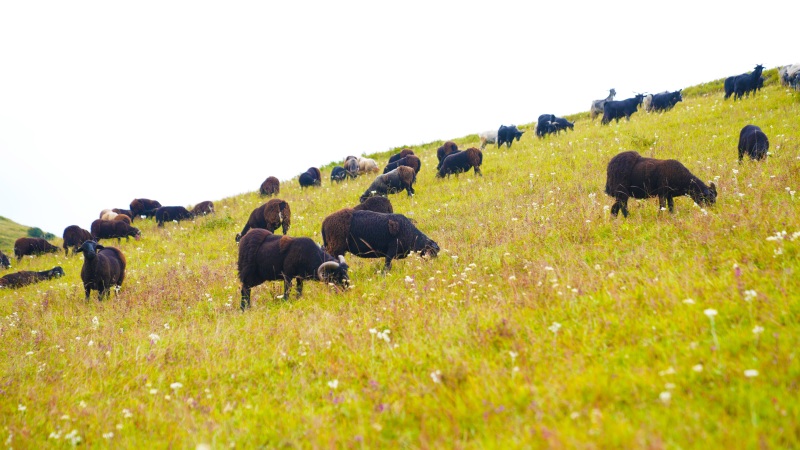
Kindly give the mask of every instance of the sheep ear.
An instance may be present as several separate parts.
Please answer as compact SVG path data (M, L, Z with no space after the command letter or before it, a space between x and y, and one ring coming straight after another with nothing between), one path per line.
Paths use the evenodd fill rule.
M388 220L388 230L390 235L395 236L398 234L399 230L400 227L398 222L392 219Z
M289 246L293 240L294 239L288 236L284 236L280 239L279 244L279 249L281 253L283 253L287 251Z
M105 247L99 244L95 246L96 250L97 251L98 251L105 248Z
M710 190L716 198L717 192L716 187L714 182L711 182L710 185Z

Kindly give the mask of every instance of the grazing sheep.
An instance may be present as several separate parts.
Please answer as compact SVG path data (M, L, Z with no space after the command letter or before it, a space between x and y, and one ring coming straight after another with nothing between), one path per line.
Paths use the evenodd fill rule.
M456 174L467 171L473 168L476 175L483 176L480 167L482 164L482 152L478 149L473 147L464 151L449 155L443 161L441 167L436 176L440 178L452 174Z
M398 160L410 155L415 155L415 154L412 149L408 148L403 148L400 152L395 154L391 156L390 157L387 164L390 164L395 162Z
M118 214L110 210L104 210L103 214L102 212L99 218L103 220L114 220L114 219Z
M764 66L759 64L754 69L754 71L749 74L740 75L734 78L733 87L734 101L740 99L744 96L748 96L751 91L755 97L755 93L759 88L759 82Z
M287 234L291 223L291 210L287 201L279 199L272 199L256 208L252 211L241 233L237 234L235 239L237 243L251 228L260 229L265 229L273 233L277 228L281 227L284 235Z
M269 176L262 184L259 191L261 196L270 196L279 194L280 188L280 183L277 178L273 176Z
M214 206L213 202L209 201L203 201L194 206L191 211L192 215L197 216L212 214L214 213Z
M304 280L308 279L334 283L340 286L347 286L349 282L347 271L348 267L342 255L335 259L319 247L312 239L304 237L296 238L275 235L264 229L254 229L242 238L239 245L238 266L238 273L242 286L241 310L250 308L250 297L251 289L267 281L284 280L283 298L288 299L293 279L297 280L297 298L301 297Z
M111 220L118 221L122 221L128 224L129 226L130 224L131 226L132 220L129 216L122 214L118 214Z
M374 195L384 196L401 191L405 189L410 197L414 194L413 184L415 180L415 173L413 169L405 166L401 166L396 169L385 174L379 175L360 198L361 203L367 198Z
M139 198L133 200L130 204L130 209L134 216L139 216L154 217L157 209L162 206L159 201L143 198Z
M498 130L489 130L478 134L481 143L479 149L484 150L487 143L496 143L498 139Z
M0 268L7 269L11 267L11 264L9 259L7 255L5 255L1 250L0 253Z
M133 222L136 216L132 211L128 209L123 209L116 208L112 209L112 212L128 216L131 220Z
M441 167L442 163L445 158L451 154L459 151L456 143L451 141L447 141L441 146L437 150L437 157L438 161L437 168L437 172ZM482 142L482 148L486 147L485 146L485 142Z
M67 227L66 227L63 233L63 247L65 251L65 256L69 256L69 249L73 248L73 255L78 252L78 248L86 241L95 239L90 232L77 225L72 225Z
M377 196L373 196L365 199L365 200L352 208L355 210L369 210L377 212L388 213L393 213L393 209L392 205L390 201L387 197Z
M348 175L346 169L340 166L335 166L331 171L330 180L331 178L331 183L338 182L336 183L343 181Z
M608 96L604 99L596 100L592 101L590 109L590 114L591 120L594 120L598 115L602 115L604 112L604 107L605 103L613 100L616 94L615 89L611 88Z
M766 158L769 147L769 142L767 137L759 127L754 125L746 125L740 132L738 147L738 158L740 163L745 153L752 159L759 160Z
M311 167L305 172L299 176L299 183L301 187L317 186L321 186L321 174L319 169L315 167Z
M629 121L632 114L638 111L638 106L643 103L644 95L642 94L636 94L634 97L619 101L609 101L604 104L604 113L601 122L602 126L608 124L611 120L615 120L618 124L620 118L624 117Z
M190 220L194 219L194 214L182 206L163 206L157 209L155 216L158 226L159 227L163 227L165 222L173 221Z
M348 156L344 162L343 167L345 171L347 176L351 178L355 178L359 175L359 170L358 159L354 156Z
M25 255L38 255L40 254L58 252L60 248L51 244L43 238L38 238L24 237L16 240L14 246L14 253L18 263Z
M688 194L698 205L714 205L717 194L716 185L712 182L709 187L696 177L682 164L675 160L662 160L643 157L635 151L627 151L618 154L611 159L608 165L605 192L616 200L611 209L611 215L616 216L619 210L622 210L624 217L628 216L627 202L630 197L642 199L658 196L661 210L668 204L670 213L674 212L673 198Z
M83 253L84 259L81 276L85 292L85 299L89 300L91 290L97 290L100 302L108 296L112 287L118 291L125 279L126 258L119 249L112 247L105 247L94 241L86 241L81 246L78 251Z
M409 219L399 214L388 214L362 210L343 209L326 217L322 225L322 232L324 248L335 255L343 255L348 251L361 258L385 258L385 270L391 270L391 260L406 258L412 251L419 252L423 255L437 256L439 249L438 244L419 231Z
M411 167L417 175L421 169L421 162L419 158L415 155L408 155L408 156L398 159L393 162L388 163L386 167L383 172L385 174L401 166Z
M60 277L64 275L64 270L59 266L57 266L52 269L45 271L38 272L34 271L22 271L6 275L0 278L0 287L17 288L47 280Z
M507 148L510 148L514 140L519 141L524 133L525 132L520 130L513 124L510 126L501 125L498 130L497 137L497 146L498 148L504 144L506 144Z
M90 229L91 233L98 242L101 239L110 239L117 238L119 244L122 237L125 237L127 242L131 236L136 240L140 240L141 234L138 228L133 227L125 222L121 221L108 221L100 219L92 222Z
M363 174L369 172L379 172L379 167L376 161L373 159L363 157L359 157L357 161L359 166L358 173Z

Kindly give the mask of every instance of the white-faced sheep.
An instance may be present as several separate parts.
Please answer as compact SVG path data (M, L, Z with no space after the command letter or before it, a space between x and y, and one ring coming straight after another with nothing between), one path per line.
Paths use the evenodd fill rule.
M125 277L126 258L119 249L112 247L105 247L94 241L86 241L81 246L78 251L83 253L84 259L81 276L85 292L85 299L89 300L91 290L98 290L98 299L102 300L108 297L111 289L120 290Z
M303 281L308 279L334 283L340 286L347 286L349 281L347 272L348 268L343 257L335 258L324 251L312 239L304 237L296 238L275 235L264 229L254 229L241 238L239 245L238 268L239 279L242 283L241 296L241 309L244 310L250 307L250 297L251 289L267 281L284 280L284 299L288 299L293 279L297 281L297 298L302 295Z

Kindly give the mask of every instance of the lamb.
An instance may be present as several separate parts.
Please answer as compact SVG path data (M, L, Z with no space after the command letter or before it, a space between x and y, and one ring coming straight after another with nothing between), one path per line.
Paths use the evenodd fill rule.
M86 241L95 239L90 232L77 225L72 225L67 227L66 227L63 233L63 247L65 252L65 256L69 256L69 249L73 248L73 255L77 253L79 247Z
M343 209L327 217L322 223L322 232L324 248L336 255L342 255L347 251L364 258L385 258L385 270L391 270L391 260L404 258L412 252L419 252L423 256L436 256L440 250L438 244L419 231L409 219L399 214L387 214L370 211L356 211L349 209Z
M445 158L451 154L459 151L456 143L450 141L446 141L442 146L437 149L437 160L438 158L437 172L441 167L442 163ZM484 148L486 142L482 142L481 148Z
M436 176L440 178L454 174L465 172L473 168L476 175L483 176L480 167L482 164L482 152L478 149L473 147L464 151L449 155L444 160L441 167Z
M126 259L122 252L118 249L113 247L105 247L94 241L86 241L81 246L78 251L83 253L84 259L81 276L85 292L85 299L89 300L91 290L98 290L98 301L108 297L112 286L116 291L120 289L125 277Z
M769 142L767 137L759 127L754 125L746 125L740 132L738 147L738 157L740 164L745 153L752 159L759 160L766 158L769 147Z
M309 279L332 283L345 287L349 285L348 268L343 256L334 258L319 247L312 239L304 237L295 238L275 235L264 229L253 229L242 238L239 245L238 266L238 276L242 283L241 296L241 311L251 308L251 289L267 281L284 280L283 298L288 299L293 279L297 280L297 298L301 297L304 280Z
M321 185L321 174L319 169L315 167L311 167L305 172L299 176L299 183L301 187L317 186Z
M114 220L114 219L118 214L109 209L106 209L101 212L99 219L106 220Z
M1 250L0 253L0 268L7 269L11 267L11 264L9 259Z
M379 172L379 168L377 162L373 159L362 157L358 158L358 173L363 174L369 172Z
M709 187L696 177L682 164L675 160L662 160L643 157L635 151L627 151L618 154L610 160L607 170L606 194L614 198L615 202L611 209L611 215L616 216L619 210L622 210L624 217L628 217L627 201L630 197L642 199L658 196L661 210L668 204L670 213L674 212L673 198L688 194L698 205L712 205L716 202L717 193L715 184L712 182Z
M108 221L100 219L92 222L90 229L91 233L98 242L101 239L109 239L118 238L118 245L123 237L125 237L127 242L131 236L138 240L141 238L141 234L138 228L136 228L122 221Z
M194 219L194 214L182 206L163 206L157 209L155 217L158 225L158 227L163 227L165 222L173 221L190 220Z
M405 189L410 197L414 195L413 184L415 180L415 173L413 168L402 166L396 169L377 177L360 198L361 203L367 198L374 195L387 196L392 193L396 193Z
M401 166L412 167L416 175L421 169L421 161L417 156L413 155L408 155L408 156L398 159L393 162L388 163L383 172L385 174Z
M203 201L194 206L190 213L194 216L199 216L206 215L214 213L214 206L213 202L209 201Z
M236 242L240 242L240 240L251 228L260 229L265 229L273 233L277 228L281 227L284 235L287 234L291 223L291 210L287 201L279 199L272 199L256 208L252 211L244 228L235 238Z
M60 277L64 275L64 270L59 266L57 266L52 269L45 271L38 272L34 271L22 271L6 275L0 278L0 287L17 288L47 280Z
M41 255L39 254L58 252L60 248L51 244L43 238L38 238L24 237L16 240L14 246L14 253L18 263L24 256L31 255Z
M280 184L279 179L273 176L270 176L262 183L259 191L261 196L270 196L279 194L280 188Z
M162 206L159 201L143 198L138 198L133 200L130 204L130 209L134 216L139 216L154 217L157 209Z

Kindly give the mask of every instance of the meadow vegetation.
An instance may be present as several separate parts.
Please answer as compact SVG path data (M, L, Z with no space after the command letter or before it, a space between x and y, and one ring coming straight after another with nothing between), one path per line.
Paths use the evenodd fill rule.
M253 208L266 201L256 193L262 180L253 180L253 192L215 201L216 215L157 228L153 220L135 221L144 238L119 244L128 261L128 274L120 293L106 302L84 301L80 277L82 256L65 258L62 253L23 259L13 270L43 270L61 264L66 277L16 290L0 290L0 441L13 448L68 447L75 444L114 448L251 448L255 447L436 448L791 448L800 446L800 363L800 213L800 97L772 82L752 99L723 101L720 82L712 88L685 89L685 100L666 114L635 113L631 120L603 126L577 114L574 131L537 140L532 125L512 149L486 147L481 178L470 173L446 179L435 178L437 142L413 148L423 161L413 197L391 195L395 212L407 215L443 249L437 259L407 258L383 275L383 260L347 257L353 287L343 293L316 282L307 282L301 299L281 300L282 283L268 283L253 289L251 310L241 313L235 237ZM656 199L629 202L630 218L610 218L611 198L604 194L606 164L613 155L633 149L648 157L678 159L701 179L717 183L717 205L701 208L686 197L675 199L675 214L659 211ZM323 217L343 207L352 207L375 176L330 185L330 164L323 169L323 187L300 189L296 179L282 183L280 196L292 205L291 235L320 239ZM769 137L771 155L766 161L737 163L738 131L748 123L759 125ZM455 140L461 149L479 145L476 134ZM370 156L385 164L390 151ZM86 229L92 218L74 218Z

